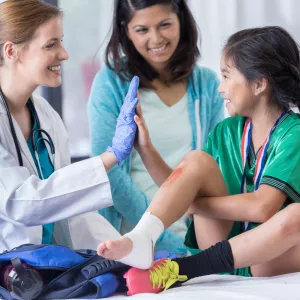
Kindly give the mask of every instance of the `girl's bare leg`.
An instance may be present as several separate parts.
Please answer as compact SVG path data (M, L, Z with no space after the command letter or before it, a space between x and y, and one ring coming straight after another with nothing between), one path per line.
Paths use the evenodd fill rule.
M197 195L210 196L219 196L228 194L223 178L218 166L213 158L209 155L200 151L193 151L187 155L157 192L147 211L161 220L165 229L185 214ZM232 221L206 219L199 216L195 216L195 227L198 228L197 233L197 239L198 243L201 248L206 248L215 243L226 238L232 227ZM99 245L98 249L98 253L108 259L119 259L127 255L131 250L133 245L131 240L127 237L123 237L117 241L107 241ZM207 233L209 228L209 236Z
M252 266L251 269L253 276L272 276L287 273L300 271L300 204L292 204L279 212L266 222L254 229L230 239L229 242L231 246L234 259L234 264L235 268L240 268L248 266Z
M291 272L300 271L300 204L293 204L279 212L266 222L258 227L245 233L239 235L229 240L231 247L234 260L234 268L240 268L252 265L251 269L253 276L271 276ZM148 209L151 213L162 221L165 228L169 226L184 214L192 203L197 195L210 196L223 195L227 193L223 178L217 165L212 157L203 152L195 151L187 155L183 162L178 166L160 189ZM208 247L212 244L226 238L233 224L227 223L227 228L223 227L223 231L219 230L225 223L221 220L210 220L196 217L195 229L199 247L203 249ZM98 250L103 251L105 257L113 259L118 259L126 255L132 250L132 242L129 238L123 237L118 241L109 241L102 244ZM214 237L208 238L203 232L205 227L214 228Z
M178 264L180 273L185 275L190 279L200 276L214 274L224 272L233 272L234 268L241 268L251 266L251 271L254 276L271 276L300 271L300 204L292 204L287 207L276 214L266 222L254 229L236 236L228 241L225 240L195 255L188 257L178 258L174 260Z
M227 238L233 226L233 221L217 219L214 219L194 214L193 217L195 232L198 248L202 250L206 249L215 244ZM212 196L216 197L220 196L224 196L228 195L228 191L222 175L218 167L214 172L215 179L214 184L208 192L208 194L204 194L200 189L197 196L201 197Z
M227 238L233 226L233 221L214 219L206 218L198 215L194 215L193 219L194 223L196 238L199 249L204 250L217 243Z

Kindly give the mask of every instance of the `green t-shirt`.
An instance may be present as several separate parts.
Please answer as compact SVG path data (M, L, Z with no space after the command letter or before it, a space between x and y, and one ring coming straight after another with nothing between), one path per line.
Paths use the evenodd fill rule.
M294 202L300 202L300 115L290 111L281 121L273 133L270 140L260 184L267 184L283 191L288 196L284 206ZM202 150L214 157L222 173L230 195L240 194L242 175L241 141L246 118L242 117L232 117L226 119L218 124L213 131L209 134L207 143ZM254 187L253 179L257 157L252 147L249 152L249 156L246 163L246 182L248 192L254 192ZM186 245L193 254L203 251L198 248L193 221L188 230L185 241ZM241 222L235 222L228 238L229 239L241 233ZM260 225L256 223L250 223L250 229Z
M260 184L267 184L283 191L288 197L285 205L295 202L300 202L300 115L291 111L281 120L271 137L268 148L264 167L261 179ZM214 157L222 173L228 189L231 195L240 194L242 172L241 141L246 118L242 117L231 117L219 123L216 127L210 134L207 142L203 150ZM246 180L248 192L254 192L254 187L253 179L257 158L252 147L250 147L249 155L246 164Z
M50 159L49 154L46 147L44 142L43 141L38 143L37 151L44 179L47 179L54 171L54 167ZM42 243L45 244L50 244L52 239L54 227L54 223L49 224L43 225L43 234ZM42 178L39 169L32 145L32 138L31 133L28 140L27 139L27 144L28 146L36 166L38 172L39 178ZM37 125L37 121L34 117L34 114L32 113L32 109L30 105L28 105L29 108L31 113L32 121L33 125L32 130L38 129ZM34 136L35 144L40 137L41 139L41 134L39 133L35 133Z

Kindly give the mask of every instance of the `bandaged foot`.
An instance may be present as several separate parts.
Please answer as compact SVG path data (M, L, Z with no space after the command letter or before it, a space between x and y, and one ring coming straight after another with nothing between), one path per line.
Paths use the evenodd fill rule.
M141 219L135 228L130 232L124 235L120 240L116 241L107 241L102 243L98 246L97 253L107 259L111 259L116 260L128 265L141 269L147 269L152 266L153 260L153 253L155 244L158 238L164 230L164 226L161 220L150 213L146 212Z

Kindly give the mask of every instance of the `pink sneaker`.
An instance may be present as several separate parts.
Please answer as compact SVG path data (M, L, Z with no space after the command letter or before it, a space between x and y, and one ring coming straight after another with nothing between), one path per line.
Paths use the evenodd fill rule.
M184 281L188 280L187 275L179 275L179 268L178 263L169 259L163 258L162 259L156 260L151 268L147 270L143 270L135 268L131 268L123 275L126 280L128 290L127 295L130 296L137 294L144 293L158 293L171 287L175 282L180 281Z

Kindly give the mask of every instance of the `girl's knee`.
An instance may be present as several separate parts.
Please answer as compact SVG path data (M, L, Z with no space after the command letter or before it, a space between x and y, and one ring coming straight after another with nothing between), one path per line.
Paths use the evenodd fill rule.
M285 237L289 236L298 235L300 236L300 204L296 203L292 204L291 204L282 211L283 213L283 219L281 223L280 224L280 228L281 234Z
M185 156L183 161L181 162L179 166L198 170L203 170L209 168L216 167L217 165L215 161L212 156L202 151L198 150L195 150L190 152Z

